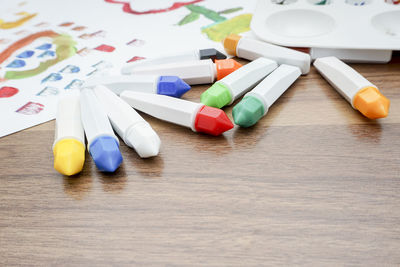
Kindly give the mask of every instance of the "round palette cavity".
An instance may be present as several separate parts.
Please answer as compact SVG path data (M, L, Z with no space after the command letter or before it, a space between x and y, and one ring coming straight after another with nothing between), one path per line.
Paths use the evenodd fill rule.
M363 0L260 0L257 4L251 25L251 29L258 38L271 43L292 47L310 47L344 49L369 49L392 50L400 50L400 3L396 0Z

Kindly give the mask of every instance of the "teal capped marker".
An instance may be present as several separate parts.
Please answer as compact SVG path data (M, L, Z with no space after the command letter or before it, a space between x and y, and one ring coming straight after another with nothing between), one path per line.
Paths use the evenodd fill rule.
M261 80L279 66L276 62L265 58L259 58L255 60L231 73L212 85L212 86L201 95L201 102L208 106L220 108L233 103L238 98L256 85Z
M298 67L282 64L251 91L245 95L241 101L234 107L232 112L235 124L236 124L242 127L249 127L255 124L267 113L269 108L290 86L302 74Z

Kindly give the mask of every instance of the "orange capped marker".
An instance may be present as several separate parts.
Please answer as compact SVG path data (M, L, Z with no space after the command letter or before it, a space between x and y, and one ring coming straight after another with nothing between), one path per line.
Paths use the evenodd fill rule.
M386 117L389 111L390 101L380 92L376 86L371 83L356 71L352 68L337 58L335 57L323 57L315 60L314 65L319 72L348 102L350 102L353 108L358 110L365 116L370 119L377 119Z
M216 80L219 80L240 68L242 65L233 59L215 60L215 64L211 59L206 60L196 60L171 63L139 67L133 68L129 74L138 75L150 75L177 76L190 85L201 84L207 84L212 83Z
M314 65L324 78L356 109L362 113L366 117L370 119L378 119L386 117L389 112L390 101L383 95L381 93L376 86L371 83L360 74L342 61L335 57L321 57L323 58L318 58L314 61Z

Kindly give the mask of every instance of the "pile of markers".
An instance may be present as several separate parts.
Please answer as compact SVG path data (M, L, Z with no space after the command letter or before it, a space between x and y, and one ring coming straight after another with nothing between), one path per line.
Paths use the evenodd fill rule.
M252 126L265 115L270 107L296 80L299 76L309 73L311 60L308 54L256 40L235 35L229 35L223 42L225 50L232 55L252 61L244 66L214 49L199 50L188 53L152 59L131 63L122 68L122 75L97 77L87 81L83 89L67 91L59 101L56 119L56 133L53 148L55 169L65 175L74 175L82 170L85 159L85 133L88 144L87 148L98 169L105 172L114 172L123 161L115 131L127 145L135 150L141 158L146 158L158 155L161 142L156 132L135 110L141 111L159 119L190 128L195 132L201 132L217 136L233 128L233 124L221 108L231 104L244 94L242 99L233 109L234 124L244 127ZM324 78L356 109L369 119L376 119L386 117L388 113L390 102L376 87L353 69L335 57L324 57L315 60L314 65ZM201 95L201 103L179 99L192 85L214 83L213 85Z

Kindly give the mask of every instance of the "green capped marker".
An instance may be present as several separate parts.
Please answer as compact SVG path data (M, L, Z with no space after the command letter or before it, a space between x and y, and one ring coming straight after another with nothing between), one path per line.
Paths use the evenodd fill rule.
M301 74L300 68L294 66L282 64L251 91L246 94L243 98L233 109L233 116L235 124L236 124L242 127L249 127L255 124L267 113L269 108L296 80Z
M212 85L212 86L201 95L201 102L208 106L219 108L232 104L234 101L252 88L267 75L277 68L277 64L275 61L264 58L259 58L255 60L231 73Z

